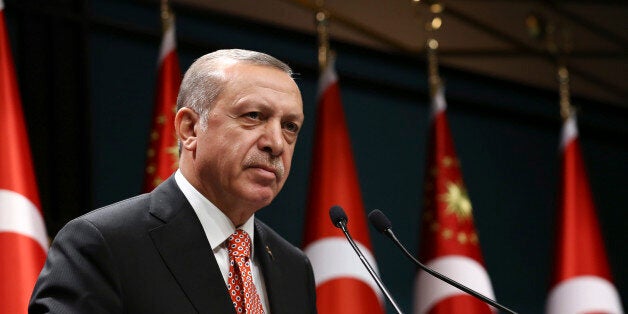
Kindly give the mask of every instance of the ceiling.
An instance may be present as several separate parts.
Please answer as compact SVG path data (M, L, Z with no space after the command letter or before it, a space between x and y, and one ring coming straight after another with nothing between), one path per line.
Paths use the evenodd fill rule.
M601 0L544 1L540 0L439 0L445 9L440 13L433 13L428 0L417 2L410 0L325 0L325 7L330 16L329 34L331 38L385 51L422 54L429 35L439 41L439 62L444 65L549 90L557 90L556 63L551 51L566 52L564 59L569 69L571 94L628 108L628 2ZM317 7L314 0L176 0L177 5L188 5L314 34L316 30L314 18ZM534 37L530 35L531 28L526 26L526 20L532 14L541 22L536 29L548 35ZM437 31L428 31L425 24L437 16L441 17L442 25Z

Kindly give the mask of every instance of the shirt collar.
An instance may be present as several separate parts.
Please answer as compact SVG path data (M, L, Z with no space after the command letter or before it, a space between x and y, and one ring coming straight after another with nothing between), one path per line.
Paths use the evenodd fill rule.
M230 219L210 201L190 184L188 180L183 175L179 169L175 174L175 181L191 205L198 217L212 249L215 252L221 248L230 235L234 233L236 228ZM254 243L254 214L239 228L248 233L251 239L251 243ZM251 258L253 257L254 251L252 246L251 251Z

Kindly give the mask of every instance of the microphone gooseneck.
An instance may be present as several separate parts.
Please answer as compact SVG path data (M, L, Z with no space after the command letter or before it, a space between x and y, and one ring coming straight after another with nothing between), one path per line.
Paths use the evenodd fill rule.
M433 276L489 304L494 307L512 314L518 314L511 310L491 299L478 292L475 291L440 273L430 268L423 264L414 257L397 238L392 230L392 225L389 219L381 211L376 209L370 212L368 216L369 220L374 227L393 241L397 247L399 247L406 256L422 269Z
M395 309L397 313L402 314L403 313L379 277L363 254L351 236L347 228L348 219L345 212L341 207L336 205L331 207L329 212L331 220L334 226L341 229L350 244L369 273L385 296Z

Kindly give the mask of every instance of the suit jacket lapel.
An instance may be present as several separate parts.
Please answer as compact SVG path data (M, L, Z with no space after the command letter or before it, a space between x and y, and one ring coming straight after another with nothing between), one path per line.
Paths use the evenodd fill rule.
M174 177L170 177L166 182L155 189L151 194L151 206L150 213L164 223L149 232L154 244L168 268L179 284L181 288L199 313L228 313L233 312L233 306L225 286L223 278L199 220L191 206L176 184Z
M257 222L255 225L255 252L261 267L266 287L266 291L268 298L270 307L269 312L274 314L287 313L283 307L284 302L282 302L281 297L287 295L283 292L282 281L282 273L278 262L272 252L273 248L267 239L265 231Z

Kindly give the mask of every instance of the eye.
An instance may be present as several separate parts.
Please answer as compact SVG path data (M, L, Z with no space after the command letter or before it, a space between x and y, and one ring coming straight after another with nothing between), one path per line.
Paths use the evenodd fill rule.
M293 122L285 122L284 125L284 129L285 129L290 132L295 133L299 130L299 125Z
M261 114L258 112L249 112L244 115L244 116L251 119L255 120L259 120L261 118Z

